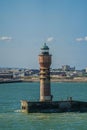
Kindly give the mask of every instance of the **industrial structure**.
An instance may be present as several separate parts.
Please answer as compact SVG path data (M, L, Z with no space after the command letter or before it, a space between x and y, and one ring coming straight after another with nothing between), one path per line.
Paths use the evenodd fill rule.
M49 53L49 49L47 45L46 44L45 42L42 48L41 47L41 52L39 56L40 72L40 101L36 102L38 101L30 101L22 100L21 103L21 108L22 112L34 113L36 112L41 113L39 112L44 113L45 111L45 113L49 112L47 113L67 112L73 112L77 111L82 112L87 112L87 102L77 101L72 100L72 97L71 97L68 99L64 101L52 101L52 97L53 97L51 94L50 77L50 73L51 57L52 57Z
M51 59L51 55L49 53L49 49L47 45L46 44L45 42L44 45L41 49L41 52L39 56L40 71L40 101L52 101L52 98L50 84L50 71Z

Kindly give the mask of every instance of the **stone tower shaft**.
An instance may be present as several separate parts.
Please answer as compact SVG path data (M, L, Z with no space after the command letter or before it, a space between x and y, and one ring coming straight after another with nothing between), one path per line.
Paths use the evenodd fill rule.
M41 47L41 54L39 56L40 72L40 101L51 101L52 99L51 93L50 82L50 71L51 59L51 55L49 53L49 49L47 45L45 43L42 49Z

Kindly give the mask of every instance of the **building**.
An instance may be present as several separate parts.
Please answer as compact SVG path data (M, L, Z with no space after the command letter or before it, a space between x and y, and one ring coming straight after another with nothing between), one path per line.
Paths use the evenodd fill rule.
M63 65L62 67L62 71L75 71L75 67L72 67L72 68L68 65Z
M86 74L87 72L87 66L86 68Z
M46 44L45 42L44 45L41 49L41 52L39 56L40 71L40 101L51 101L52 99L51 91L50 84L50 71L51 59L51 55L49 53L49 49L47 45Z
M3 79L12 79L13 77L13 73L0 73L0 78Z

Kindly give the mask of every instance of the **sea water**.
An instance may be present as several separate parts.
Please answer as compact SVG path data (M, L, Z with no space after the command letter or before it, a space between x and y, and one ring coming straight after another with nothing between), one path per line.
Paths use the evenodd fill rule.
M20 108L20 102L21 100L38 101L39 99L39 84L38 82L36 83L14 83L4 84L0 84L0 130L87 130L87 113L78 113L80 112L74 113L53 113L49 114L43 113L36 113L30 114L32 113L27 114L25 113L21 113ZM65 83L53 82L55 83L51 83L51 92L53 95L53 100L65 100L70 97L72 97L74 101L75 100L87 101L87 83Z

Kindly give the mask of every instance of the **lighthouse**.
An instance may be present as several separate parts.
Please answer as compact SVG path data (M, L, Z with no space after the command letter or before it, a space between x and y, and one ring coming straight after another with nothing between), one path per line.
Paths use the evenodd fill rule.
M40 71L40 101L44 102L48 101L52 101L51 89L50 82L50 71L51 59L52 55L50 54L49 53L49 48L46 44L45 42L42 48L41 49L41 53L40 51L39 57Z
M46 44L45 42L43 46L41 49L41 51L38 57L39 58L40 70L40 101L21 100L21 110L22 112L33 113L52 113L69 112L87 112L87 102L82 101L72 100L72 97L69 97L71 98L67 100L53 101L52 100L51 90L50 79L50 72L51 60L52 56L49 52L49 48Z

